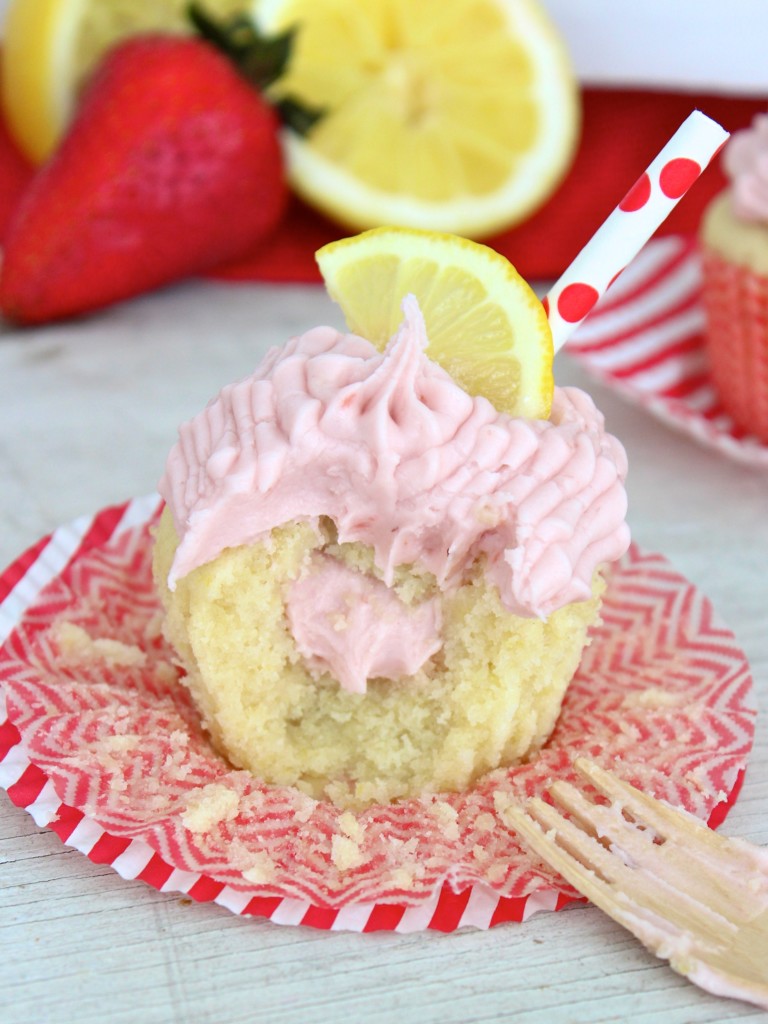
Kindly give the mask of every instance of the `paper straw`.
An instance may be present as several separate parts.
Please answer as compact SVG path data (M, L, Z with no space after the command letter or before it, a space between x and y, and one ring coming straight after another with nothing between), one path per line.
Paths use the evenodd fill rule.
M613 281L645 244L723 146L729 135L720 125L699 111L693 111L551 289L544 300L552 331L555 352L559 350L591 310Z

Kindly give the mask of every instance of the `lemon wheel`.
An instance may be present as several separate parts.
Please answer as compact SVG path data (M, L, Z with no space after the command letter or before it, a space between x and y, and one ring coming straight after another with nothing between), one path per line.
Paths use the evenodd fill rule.
M383 349L398 327L402 318L401 304L404 297L413 293L422 309L429 341L427 355L445 368L468 393L487 397L499 411L531 418L546 418L550 410L553 390L551 333L545 310L531 288L504 257L484 245L451 235L412 229L382 227L326 245L315 254L329 294L342 307L349 329Z
M278 98L289 96L324 109L325 115L304 138L286 132L289 173L295 189L312 204L355 230L383 224L398 224L479 236L520 221L549 195L564 174L574 150L578 126L577 90L560 37L534 0L298 0L261 0L254 7L263 30L270 34L294 25L298 32L288 73L273 87Z

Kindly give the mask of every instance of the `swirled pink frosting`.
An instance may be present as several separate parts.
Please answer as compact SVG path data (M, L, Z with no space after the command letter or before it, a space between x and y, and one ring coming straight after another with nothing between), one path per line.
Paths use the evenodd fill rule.
M335 522L340 540L369 544L387 584L399 564L421 563L445 589L459 583L477 557L485 556L487 575L498 588L503 604L515 614L544 617L561 606L590 597L594 568L623 554L629 543L625 492L626 456L621 444L604 430L603 419L588 395L576 389L556 389L550 420L523 420L498 413L485 397L470 397L443 369L425 357L425 325L414 297L404 300L404 324L383 354L362 338L325 327L315 328L270 352L252 376L224 388L203 412L181 427L179 440L172 450L159 488L171 511L180 540L169 577L169 585L229 547L257 541L279 524L328 516Z
M768 224L768 114L757 114L749 128L733 134L724 151L723 158L724 168L731 182L731 203L734 215L744 221Z

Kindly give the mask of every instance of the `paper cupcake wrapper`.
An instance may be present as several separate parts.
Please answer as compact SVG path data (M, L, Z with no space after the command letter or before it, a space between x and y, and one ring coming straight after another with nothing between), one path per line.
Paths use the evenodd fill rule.
M612 286L566 346L566 350L594 378L670 426L730 458L753 467L768 469L768 445L738 426L724 406L710 368L704 335L705 314L702 296L702 258L695 239L673 236L650 241Z
M736 423L745 429L751 429L764 443L768 443L768 277L756 273L747 267L734 264L712 251L705 250L702 257L704 306L707 320L705 336L711 373L725 407Z
M706 598L659 557L632 549L610 576L602 620L569 691L553 737L531 763L491 773L466 792L343 813L287 787L268 787L246 772L236 771L212 750L183 688L168 667L171 653L159 634L159 610L151 579L151 528L160 510L159 500L154 496L109 509L60 529L22 556L0 579L0 684L6 700L6 719L0 730L0 779L12 800L93 860L111 864L121 875L222 905L236 913L264 915L279 923L361 931L486 927L564 905L577 894L522 848L503 819L506 805L523 797L544 792L554 778L571 778L574 758L586 754L641 788L710 820L722 818L744 771L754 732L750 669L731 632L719 622ZM200 829L199 812L213 805L219 809ZM85 658L78 644L89 636L96 643Z

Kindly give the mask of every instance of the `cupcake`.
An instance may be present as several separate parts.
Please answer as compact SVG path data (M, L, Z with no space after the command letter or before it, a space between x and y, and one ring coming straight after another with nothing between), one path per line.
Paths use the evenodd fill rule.
M426 355L426 330L417 300L411 295L403 301L403 323L383 353L362 337L319 326L271 351L251 376L224 388L203 412L181 427L159 488L166 504L156 537L153 573L165 608L165 629L214 746L233 763L274 785L291 787L353 809L422 794L465 789L484 773L534 755L550 734L601 605L602 567L627 549L625 455L587 394L574 389L556 389L550 419L523 419L499 413L485 397L472 397Z
M751 127L734 135L724 149L723 162L730 184L710 205L704 215L701 231L704 305L706 316L706 344L712 379L719 392L723 406L739 428L768 443L768 113L756 117Z

